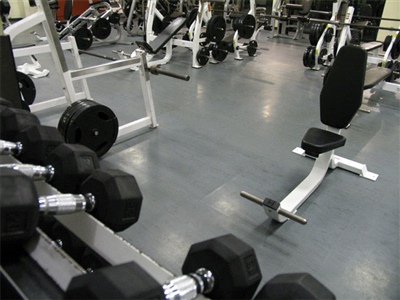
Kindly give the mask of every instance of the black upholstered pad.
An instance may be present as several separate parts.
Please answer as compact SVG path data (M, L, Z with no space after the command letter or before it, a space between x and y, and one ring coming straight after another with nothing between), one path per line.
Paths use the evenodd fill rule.
M373 87L390 76L392 72L392 70L388 68L380 67L372 67L366 71L365 81L364 86L364 90L369 89Z
M361 105L362 101L367 58L367 52L360 47L349 45L341 48L327 76L320 95L320 114L321 122L329 126L336 128L344 128L349 124Z
M166 43L183 27L186 22L186 18L180 17L173 20L155 39L149 43L147 43L143 41L138 41L136 42L138 46L147 52L151 54L155 54L156 53L165 46Z
M309 154L317 156L319 154L327 152L343 146L345 145L346 139L344 136L325 130L317 128L310 128L304 136L301 144L301 148L305 150Z

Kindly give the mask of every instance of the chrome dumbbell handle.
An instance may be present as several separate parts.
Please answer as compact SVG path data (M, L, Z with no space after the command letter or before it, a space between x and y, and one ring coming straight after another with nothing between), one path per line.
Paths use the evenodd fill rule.
M95 205L95 197L89 193L84 195L80 194L59 194L47 196L43 196L39 197L39 211L45 214L68 214L76 212L85 211L89 212L93 210Z
M41 166L26 164L2 164L1 163L0 168L8 168L13 169L22 173L23 173L35 181L38 180L44 180L49 181L53 178L54 174L54 169L51 165L47 166Z
M307 220L306 219L280 207L280 204L273 200L269 200L275 202L275 204L279 204L273 208L269 206L270 208L275 209L277 213L285 217L303 225L307 224ZM266 201L251 194L247 192L243 191L239 193L242 197L255 203L262 206L267 206Z
M13 155L18 156L21 152L23 148L23 145L19 142L17 142L15 143L2 140L0 140L0 154L3 155Z
M208 293L213 289L214 285L214 278L211 272L204 268L200 268L194 273L193 273L175 278L163 285L165 299L170 300L188 300L195 299L198 295Z

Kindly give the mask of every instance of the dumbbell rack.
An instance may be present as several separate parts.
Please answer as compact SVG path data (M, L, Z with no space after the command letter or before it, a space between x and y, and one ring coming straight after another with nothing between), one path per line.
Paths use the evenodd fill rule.
M57 71L60 75L61 85L64 93L64 97L55 98L31 105L30 108L32 112L36 112L46 110L51 108L69 105L76 101L84 99L88 99L92 100L86 80L88 78L118 71L135 68L139 68L140 72L140 79L143 95L146 113L145 117L130 122L119 127L118 137L116 142L121 142L138 134L143 128L155 128L158 126L155 113L149 74L145 53L137 49L137 54L135 58L120 60L107 63L91 67L83 68L74 36L70 36L67 42L60 42L58 36L47 0L36 0L37 12L5 29L4 34L9 35L11 41L19 34L37 25L42 25L47 38L48 44L16 49L13 50L14 57L19 57L45 53L51 53ZM71 50L77 70L69 70L64 55L63 50ZM73 83L75 81L79 81L82 91L76 93Z
M90 248L112 265L117 265L129 262L134 261L159 283L164 284L176 276L112 231L92 216L84 212L67 215L61 215L55 216L56 220L60 223L81 240ZM67 288L71 279L75 276L77 276L88 272L76 262L41 230L37 227L35 236L23 245L25 251L37 264L57 285L64 292ZM35 186L39 196L55 194L59 192L47 183L42 181L35 181ZM0 267L0 272L21 292L25 294L30 291L24 291L23 282L19 282L19 278L14 278L7 272L7 268ZM0 164L19 163L13 156L0 156ZM207 299L200 295L197 299Z

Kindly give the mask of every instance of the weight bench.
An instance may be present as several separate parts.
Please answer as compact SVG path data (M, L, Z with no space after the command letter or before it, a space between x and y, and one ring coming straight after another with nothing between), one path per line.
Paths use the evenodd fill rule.
M320 119L323 124L327 125L327 129L310 128L303 137L300 148L295 148L294 153L316 157L313 168L307 177L287 196L280 203L267 198L263 200L245 192L240 193L245 198L263 206L265 211L268 216L279 222L285 222L288 218L305 225L307 220L295 214L297 210L322 182L329 168L339 167L358 174L363 177L375 181L378 175L368 171L365 165L340 157L334 154L335 149L345 146L346 138L340 134L341 129L346 128L362 104L364 84L366 70L367 52L360 47L349 45L341 48L327 76L320 95Z
M369 68L366 72L364 86L364 90L370 89L371 88L375 86L384 80L390 77L392 73L392 70L388 68L382 67L371 67L373 68Z
M143 50L150 54L155 54L164 47L167 43L167 42L171 40L185 24L186 22L186 18L180 17L175 19L152 41L148 43L144 41L136 41L136 44Z

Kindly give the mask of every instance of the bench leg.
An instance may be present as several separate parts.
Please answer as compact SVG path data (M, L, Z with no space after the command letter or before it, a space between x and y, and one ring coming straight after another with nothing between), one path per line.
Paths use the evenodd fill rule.
M306 178L289 194L280 202L280 207L292 213L296 213L297 209L301 206L320 184L324 178L328 169L329 169L332 157L333 157L333 150L322 154L317 158L314 164L312 169ZM271 218L279 222L285 222L287 218L277 213L277 210L273 210L269 208L264 206L265 213Z
M335 155L334 156L331 161L330 168L334 169L338 167L343 169L357 174L367 179L374 181L378 178L379 175L374 173L367 170L367 168L366 164L362 164L342 157ZM302 148L298 147L296 147L292 152L303 156L307 156ZM307 157L314 158L310 156L309 156Z
M379 175L368 171L367 168L366 164L362 164L342 157L335 155L334 156L331 162L331 168L334 169L337 167L341 168L346 170L360 175L360 176L373 181L376 181Z

